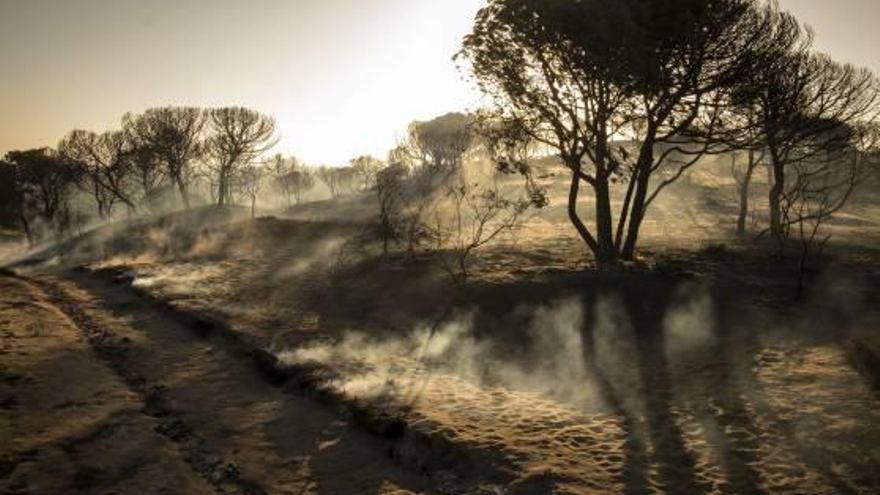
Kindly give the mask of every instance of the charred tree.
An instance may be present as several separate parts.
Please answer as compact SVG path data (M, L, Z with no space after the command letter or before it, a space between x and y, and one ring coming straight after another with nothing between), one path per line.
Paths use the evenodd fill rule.
M571 175L568 204L569 219L600 265L633 259L642 223L649 207L660 192L683 175L704 154L721 149L722 115L730 100L730 90L764 64L770 49L780 41L771 24L777 13L749 0L724 0L673 2L627 0L623 1L543 2L535 0L493 0L479 12L472 32L466 37L461 55L467 61L481 89L497 101L499 116L521 129L532 140L555 152ZM582 219L577 206L585 187L595 199L595 223L589 227ZM622 204L615 219L612 204L616 184L625 184ZM624 135L637 146L634 152L619 143ZM659 170L666 170L666 176L657 180ZM673 160L673 156L687 156L682 160Z

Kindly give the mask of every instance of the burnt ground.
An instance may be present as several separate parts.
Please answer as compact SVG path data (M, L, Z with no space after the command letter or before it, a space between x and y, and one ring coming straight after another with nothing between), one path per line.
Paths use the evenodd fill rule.
M5 307L4 351L19 370L57 369L34 359L56 340L80 334L81 360L116 386L132 405L137 455L169 464L169 477L145 476L160 489L188 478L187 491L299 493L875 493L880 489L880 339L878 226L873 203L859 203L835 221L833 241L810 264L806 291L798 296L793 288L797 257L728 237L730 200L716 189L695 188L659 206L647 227L639 261L613 270L597 270L552 208L518 235L479 254L469 286L457 290L428 258L413 256L376 257L363 223L315 216L315 207L287 218L244 219L239 213L206 210L97 231L37 253L33 263L16 268L31 278L4 278L12 296ZM13 379L4 381L4 437L13 438L0 475L7 490L53 494L59 487L86 492L123 491L155 466L140 457L109 456L128 467L104 467L94 454L124 447L112 434L104 450L88 448L69 453L62 445L85 416L78 408L68 416L43 413L48 396L95 392L64 386L68 378L57 373L47 392L28 392L27 371L11 371ZM46 306L69 331L47 333L44 345L27 337L31 312L16 311L16 304ZM64 434L43 441L44 424L57 424ZM39 457L55 450L68 456L67 465ZM110 393L107 408L121 407ZM58 401L87 402L75 395Z
M3 364L0 391L0 434L5 440L0 448L0 493L431 493L426 478L401 469L387 457L387 446L379 439L351 427L344 417L268 382L260 371L221 338L204 338L126 291L110 290L85 291L67 281L46 278L31 280L2 275L2 300Z

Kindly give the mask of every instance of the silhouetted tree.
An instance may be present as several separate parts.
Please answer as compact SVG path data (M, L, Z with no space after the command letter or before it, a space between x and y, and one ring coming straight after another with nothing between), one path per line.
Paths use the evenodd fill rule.
M781 56L781 62L771 70L761 70L748 81L749 101L760 127L759 144L766 148L773 182L769 193L770 217L770 232L781 243L785 240L788 223L785 218L786 199L801 186L788 177L800 164L820 159L828 166L838 162L826 157L845 151L856 137L856 128L864 122L877 117L880 88L877 79L870 71L837 63L826 56L809 53L810 41L808 37L801 40L795 51Z
M382 161L370 155L364 155L351 160L349 165L358 178L362 190L366 191L372 189L376 184L376 174L381 170L384 165Z
M410 125L407 138L389 153L389 162L403 164L408 170L407 179L401 191L403 208L397 218L402 224L397 229L406 242L409 251L413 252L419 244L430 237L430 223L434 215L432 210L438 205L438 195L444 194L451 180L460 172L464 159L475 143L475 128L473 118L464 114L450 113L426 122L415 122Z
M406 201L405 194L406 183L410 170L404 163L393 163L377 172L376 177L376 190L379 207L379 216L378 233L383 245L383 255L387 257L389 250L389 244L398 242L403 236L402 231L405 205Z
M212 109L208 111L211 134L206 143L206 151L211 160L211 167L216 175L217 193L216 198L219 206L230 202L232 192L230 187L232 179L240 168L250 165L262 154L274 146L277 141L275 135L276 127L274 119L249 109L240 107L230 107L226 108Z
M136 140L135 145L144 152L149 152L151 157L161 163L169 179L174 183L178 190L186 208L190 207L188 186L192 173L191 168L194 161L202 156L203 151L202 134L205 125L206 117L201 109L193 107L163 107L150 109L141 114L136 115L126 114L123 118L123 126L132 138Z
M314 188L316 183L313 171L307 167L300 165L289 172L285 179L289 186L297 205L302 204L303 196Z
M778 42L768 25L774 14L750 0L640 0L557 2L534 0L492 0L478 14L472 32L465 38L461 55L468 61L480 88L498 102L498 116L533 141L555 152L571 174L568 207L569 219L600 264L632 259L646 210L661 191L675 181L706 152L718 151L723 109L729 102L729 89L762 67L770 48ZM577 208L583 184L591 188L595 199L595 224L592 229L582 220ZM613 184L626 183L615 229L612 208ZM634 154L614 141L630 138L639 146Z
M739 203L736 232L738 237L744 237L746 234L747 223L750 211L750 191L755 172L760 164L763 162L764 154L753 149L747 149L746 154L745 166L741 168L737 162L739 154L735 152L731 153L732 164L731 169L732 174L737 184Z
M286 158L279 154L277 154L268 162L275 185L284 197L287 208L291 207L294 200L297 205L301 204L304 194L311 190L315 185L315 181L313 172L299 162L298 158L292 157Z
M461 113L449 113L426 122L415 122L410 125L408 139L405 144L411 160L416 162L418 168L431 168L442 169L451 172L460 167L465 156L474 143L475 136L472 117Z
M168 177L167 168L163 166L161 158L150 146L140 141L131 127L131 121L123 120L123 132L129 145L129 159L132 176L131 180L139 190L139 196L141 204L149 205L154 199Z
M134 150L125 133L118 131L112 131L99 135L93 132L81 130L73 130L58 144L58 152L65 159L80 166L82 170L80 185L92 195L96 203L99 215L103 218L112 213L113 207L118 203L125 204L131 212L136 209L135 201L132 197L133 191L132 187Z
M354 186L357 182L357 175L352 167L341 167L321 166L315 171L318 178L329 189L332 198L337 198L341 196L345 190L351 192Z
M16 184L13 189L16 199L20 205L17 212L23 228L31 241L36 237L32 227L33 219L39 219L52 226L61 234L65 233L69 226L70 214L70 206L69 202L72 191L79 178L80 171L77 166L65 160L52 150L47 148L22 151L10 151L4 159L12 166Z
M0 226L9 227L16 229L20 229L25 235L29 243L34 243L25 209L25 200L21 182L19 181L17 168L15 164L0 159Z
M455 284L462 285L466 283L470 274L470 262L473 253L503 234L510 233L520 226L524 214L533 204L526 195L513 196L505 193L499 185L496 178L491 178L487 181L474 180L462 172L449 185L445 194L444 208L435 215L432 231L432 239L436 240L435 250L443 266Z
M249 199L251 210L251 217L254 218L257 198L264 185L267 170L260 166L252 164L248 164L240 168L237 173L239 186L243 194Z

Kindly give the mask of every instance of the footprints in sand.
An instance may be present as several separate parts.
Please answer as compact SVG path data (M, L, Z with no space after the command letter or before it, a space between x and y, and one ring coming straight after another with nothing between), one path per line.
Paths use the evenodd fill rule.
M512 487L551 487L557 493L613 493L627 490L642 493L740 493L760 491L779 493L876 493L880 488L875 472L880 460L863 454L880 443L876 426L880 423L877 400L847 363L842 351L832 346L818 346L799 353L787 348L767 347L757 350L752 367L743 376L729 377L730 370L707 367L701 384L722 383L726 389L678 390L646 390L642 410L630 410L624 415L609 411L588 412L532 393L485 387L435 369L428 373L421 364L399 357L390 362L370 362L368 366L338 366L356 374L337 377L337 385L343 389L348 381L366 384L363 372L382 375L393 365L398 400L407 399L410 428L452 441L472 457L492 459L513 474ZM663 411L657 409L659 399L650 393L655 393L666 402Z

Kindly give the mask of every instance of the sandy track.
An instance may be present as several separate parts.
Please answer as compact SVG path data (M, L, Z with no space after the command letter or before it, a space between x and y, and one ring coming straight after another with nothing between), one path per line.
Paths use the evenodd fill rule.
M429 480L398 468L387 456L388 447L383 441L350 426L335 413L268 383L247 359L237 355L222 338L201 337L128 292L81 280L81 287L68 281L41 279L38 286L20 279L0 276L0 318L3 334L3 379L0 385L0 437L9 441L0 442L0 491L7 493L263 493L407 493L428 491Z
M173 442L154 431L159 421L143 413L139 399L120 378L101 362L69 319L49 302L40 290L21 280L3 276L0 280L0 353L2 360L0 367L0 450L0 493L81 493L114 491L120 493L214 493L213 487L191 469Z

